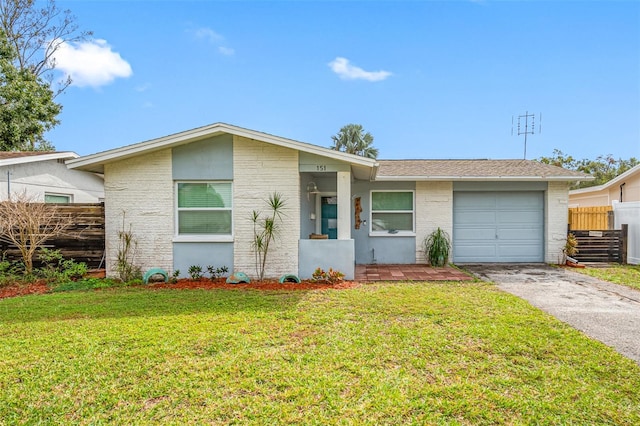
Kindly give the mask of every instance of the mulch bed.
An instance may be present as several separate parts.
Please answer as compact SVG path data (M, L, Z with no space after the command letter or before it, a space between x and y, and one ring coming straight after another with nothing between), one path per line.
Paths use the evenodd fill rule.
M330 289L346 289L358 286L360 282L352 281L345 281L335 284L318 283L304 280L300 283L292 283L290 282L280 283L276 280L253 281L250 283L230 284L226 283L224 277L213 281L209 279L191 280L193 279L181 279L176 283L167 283L161 282L151 283L146 287L157 288L186 289L226 289L279 290L307 290Z
M43 294L48 292L49 288L44 280L32 283L27 283L13 284L8 286L0 287L0 299L6 298L26 295L33 294Z
M213 281L209 279L194 280L188 279L182 279L175 283L153 282L146 285L138 286L151 289L202 289L209 290L216 289L253 290L312 290L335 289L346 289L358 286L360 283L356 281L345 281L335 284L316 283L309 281L303 281L300 283L293 283L287 282L282 284L275 280L254 281L248 284L226 284L224 277ZM8 285L0 288L0 299L33 294L44 294L51 291L44 280L32 283L24 284L26 283Z

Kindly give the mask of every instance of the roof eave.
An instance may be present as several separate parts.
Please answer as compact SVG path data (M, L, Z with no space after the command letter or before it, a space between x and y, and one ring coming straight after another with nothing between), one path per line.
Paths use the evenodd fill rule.
M151 152L192 142L225 133L258 141L286 147L321 156L347 162L352 164L374 168L377 164L376 160L329 149L267 134L222 123L217 123L212 125L195 129L164 137L83 157L66 162L69 168L77 168L97 172L104 172L104 164L112 161L126 159L145 152Z
M580 177L572 176L553 176L549 177L535 176L377 176L375 180L378 181L552 181L556 182L577 181L582 181L593 180L593 177L589 176Z
M9 159L0 160L0 166L5 166L38 162L45 161L63 159L73 158L77 158L80 156L74 152L70 151L62 151L48 154L20 157L13 158Z

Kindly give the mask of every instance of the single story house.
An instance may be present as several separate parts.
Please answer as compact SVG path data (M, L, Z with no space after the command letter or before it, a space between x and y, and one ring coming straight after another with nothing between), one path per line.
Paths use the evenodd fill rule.
M95 203L102 202L104 198L104 181L101 175L89 172L68 169L65 164L66 160L80 157L75 152L46 152L30 151L28 152L0 152L0 201L7 200L10 194L20 194L25 193L28 198L37 201L52 203Z
M637 165L604 184L591 187L572 190L569 191L569 207L577 207L610 206L615 202L640 202L640 165Z
M428 234L439 226L452 236L452 261L458 263L481 262L557 262L566 240L569 182L590 178L585 174L527 160L374 160L231 125L219 123L71 160L66 163L70 169L105 174L106 243L107 273L111 275L118 250L118 231L130 229L138 241L136 260L143 270L159 266L168 271L180 270L184 277L190 265L222 267L255 276L255 259L251 244L254 233L251 218L253 210L265 211L267 198L277 190L286 202L282 232L269 252L265 276L278 277L284 274L297 274L302 278L310 277L317 267L337 269L353 279L356 264L411 264L425 261L421 245Z

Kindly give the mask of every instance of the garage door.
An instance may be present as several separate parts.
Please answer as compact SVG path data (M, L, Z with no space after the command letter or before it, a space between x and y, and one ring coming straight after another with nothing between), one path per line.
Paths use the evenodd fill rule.
M454 192L453 221L453 240L454 262L460 263L479 262L542 262L544 258L544 201L543 192Z

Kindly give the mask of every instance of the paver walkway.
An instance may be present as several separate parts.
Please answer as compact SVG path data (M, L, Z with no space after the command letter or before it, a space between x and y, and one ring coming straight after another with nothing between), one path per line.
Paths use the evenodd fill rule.
M372 265L356 265L355 280L363 282L386 281L454 281L473 280L473 277L459 270L449 266L441 267L432 267L427 265L413 264L379 265L374 264Z

